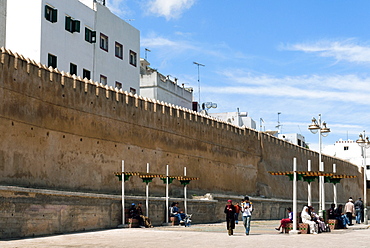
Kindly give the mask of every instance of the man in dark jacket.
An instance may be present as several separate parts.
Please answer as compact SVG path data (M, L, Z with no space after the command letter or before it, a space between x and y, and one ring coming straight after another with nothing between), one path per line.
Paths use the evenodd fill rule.
M356 221L357 224L360 224L362 219L362 214L364 207L363 203L361 199L362 198L357 198L359 199L355 202L354 207L355 207Z
M228 202L226 206L225 207L224 213L226 214L226 218L228 234L229 236L232 235L233 235L233 229L235 229L235 214L236 212L235 207L232 203L232 200L228 200Z

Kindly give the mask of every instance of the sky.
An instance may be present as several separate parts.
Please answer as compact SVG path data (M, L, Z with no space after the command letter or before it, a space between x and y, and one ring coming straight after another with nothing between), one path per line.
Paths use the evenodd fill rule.
M256 121L257 129L262 125L262 130L275 130L279 119L282 133L298 133L304 136L311 149L318 150L318 134L313 134L307 129L312 119L320 114L331 130L330 134L322 139L323 146L332 145L338 140L357 139L360 132L367 130L370 134L370 21L370 0L350 0L236 0L232 1L206 0L106 0L108 8L140 31L141 39L141 47L140 56L147 59L151 65L161 73L178 79L178 84L194 88L194 99L199 100L199 84L201 102L217 102L217 108L208 110L212 113L241 111L246 113ZM199 67L192 62L204 65Z

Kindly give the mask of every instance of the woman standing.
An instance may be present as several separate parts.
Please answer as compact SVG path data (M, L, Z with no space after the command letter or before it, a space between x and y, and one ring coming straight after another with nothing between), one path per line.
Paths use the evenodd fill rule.
M229 236L232 235L233 235L233 229L235 229L235 216L236 210L235 212L235 207L232 203L232 200L228 200L228 202L226 206L225 207L224 213L226 214L226 218L228 234Z

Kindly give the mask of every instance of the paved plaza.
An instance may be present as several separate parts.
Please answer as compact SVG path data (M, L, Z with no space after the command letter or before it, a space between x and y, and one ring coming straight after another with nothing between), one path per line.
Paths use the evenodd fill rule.
M366 226L362 224L352 226L345 230L335 230L329 233L323 233L316 235L308 234L292 235L279 233L273 228L277 227L279 222L275 221L253 221L251 227L251 232L249 236L244 235L244 229L240 222L237 226L233 236L228 236L224 223L206 224L197 224L190 227L176 226L164 226L152 228L124 228L99 231L78 233L43 237L12 240L0 240L0 248L10 248L20 247L25 248L68 247L97 248L109 247L159 247L164 248L169 247L173 248L192 247L249 247L253 248L274 247L324 247L328 248L349 247L370 247L370 229Z

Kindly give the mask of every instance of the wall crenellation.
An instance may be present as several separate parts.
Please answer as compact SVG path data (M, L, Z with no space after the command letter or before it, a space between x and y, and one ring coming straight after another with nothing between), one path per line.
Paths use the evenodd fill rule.
M239 135L260 137L265 140L276 143L288 148L296 150L307 151L313 155L317 156L316 152L311 151L307 149L279 139L266 133L261 133L256 130L244 127L240 127L219 119L200 113L164 102L132 94L131 92L123 91L119 89L103 85L97 82L76 76L64 71L60 72L57 68L52 68L25 57L17 53L14 53L8 49L1 47L1 64L13 63L14 70L24 70L29 74L37 72L38 77L53 83L58 83L63 87L66 92L70 89L76 90L82 90L85 95L94 92L96 97L108 100L125 103L127 105L156 113L159 107L161 113L165 115L174 116L178 117L183 116L183 120L188 120L199 124L203 124L211 128L222 129L234 134Z

